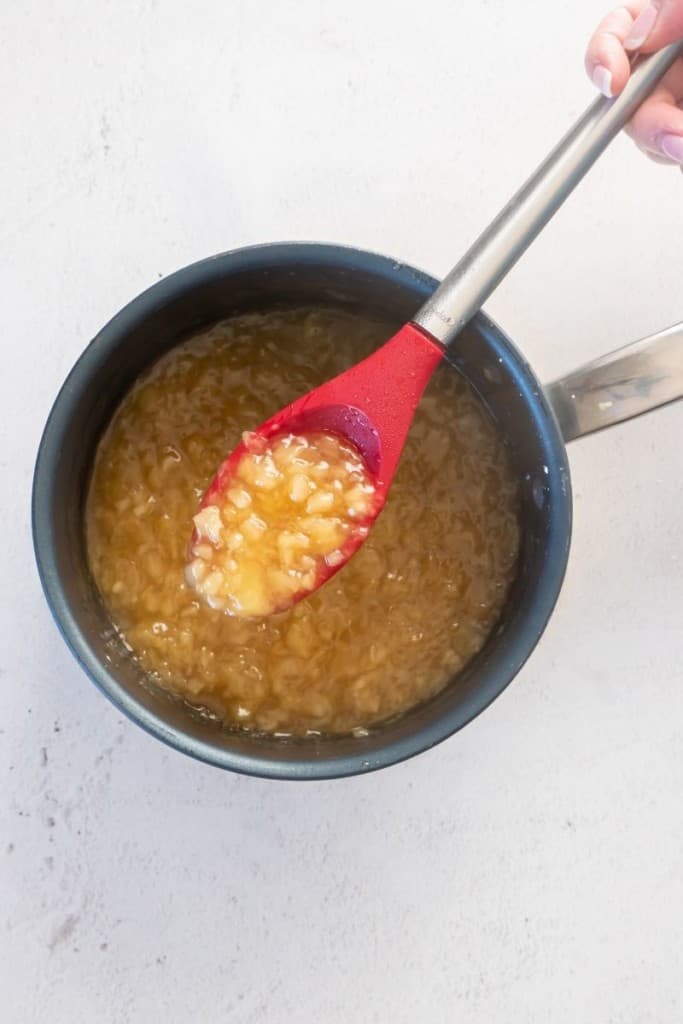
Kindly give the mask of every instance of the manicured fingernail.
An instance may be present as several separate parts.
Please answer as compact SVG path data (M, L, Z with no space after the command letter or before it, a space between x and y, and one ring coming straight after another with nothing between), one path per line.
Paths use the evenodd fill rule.
M630 50L636 50L640 48L647 39L651 33L659 13L658 8L653 4L648 4L635 20L624 42L625 49Z
M670 159L683 165L683 137L672 134L663 134L659 140L659 147L663 154Z
M612 74L609 69L602 65L598 64L593 71L592 76L593 83L596 87L605 97L612 98Z

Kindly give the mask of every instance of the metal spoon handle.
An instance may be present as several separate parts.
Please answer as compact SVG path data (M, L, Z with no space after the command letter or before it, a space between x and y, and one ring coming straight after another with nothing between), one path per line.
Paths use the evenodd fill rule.
M478 310L610 143L657 84L678 56L683 56L683 39L644 59L635 67L623 92L615 100L600 98L595 101L477 240L419 311L414 322L443 344L448 345Z

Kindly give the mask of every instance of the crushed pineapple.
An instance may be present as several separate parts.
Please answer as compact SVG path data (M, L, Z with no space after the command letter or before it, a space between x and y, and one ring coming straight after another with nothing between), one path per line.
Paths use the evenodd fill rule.
M245 449L229 486L218 502L204 506L193 518L195 530L191 546L191 559L186 570L187 581L212 607L243 618L265 616L289 606L295 598L313 590L322 576L339 567L345 560L344 548L352 541L364 540L374 506L375 487L360 453L350 443L331 433L318 432L305 435L283 434L268 442L255 434L244 434Z

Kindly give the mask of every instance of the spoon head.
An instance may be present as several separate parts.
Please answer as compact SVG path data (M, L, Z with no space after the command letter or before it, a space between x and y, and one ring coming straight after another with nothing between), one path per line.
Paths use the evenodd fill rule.
M385 499L359 450L347 438L329 428L337 420L321 412L286 420L286 430L278 421L246 434L225 463L202 499L190 545L186 580L211 607L242 617L257 617L284 610L321 586L343 566L364 541Z
M221 466L201 500L200 511L213 506L222 507L239 474L243 460L256 452L264 453L281 438L329 435L351 446L362 459L372 492L353 518L353 523L342 543L335 545L332 555L318 561L310 584L292 592L275 604L271 611L281 611L307 596L337 573L363 544L384 505L416 407L426 384L443 353L442 347L410 323L373 354L341 375L299 398L267 420L253 432L247 433ZM203 540L196 528L189 546L194 553Z

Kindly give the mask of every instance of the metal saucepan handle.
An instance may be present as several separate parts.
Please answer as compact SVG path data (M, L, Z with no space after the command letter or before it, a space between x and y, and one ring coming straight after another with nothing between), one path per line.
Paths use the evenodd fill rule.
M559 423L565 442L634 417L683 397L683 322L649 337L626 346L593 361L547 386L545 390Z
M482 305L594 163L609 143L627 122L678 56L683 55L683 39L644 59L635 67L623 92L614 100L597 99L448 275L415 317L415 322L433 337L445 345L451 342Z

